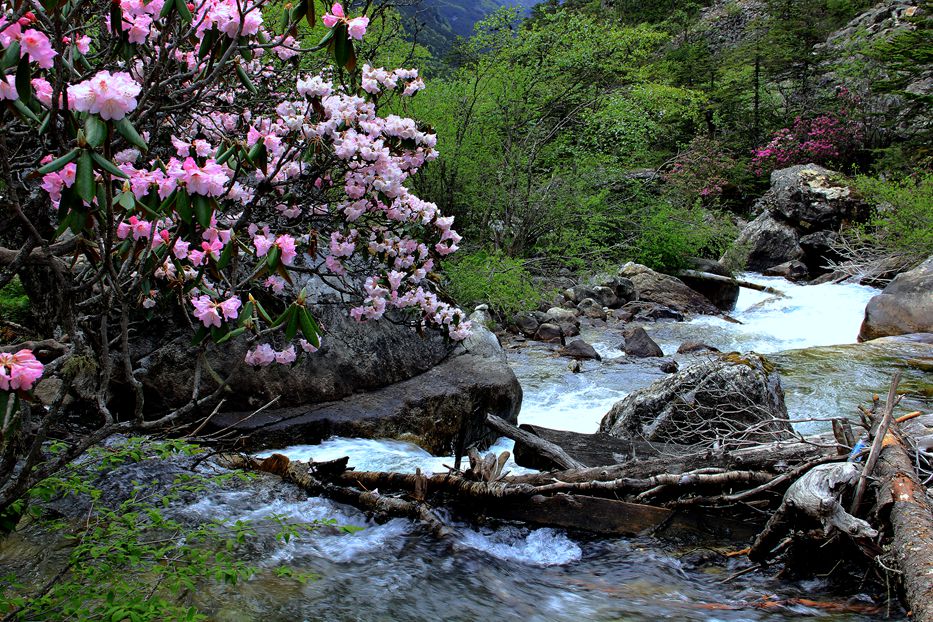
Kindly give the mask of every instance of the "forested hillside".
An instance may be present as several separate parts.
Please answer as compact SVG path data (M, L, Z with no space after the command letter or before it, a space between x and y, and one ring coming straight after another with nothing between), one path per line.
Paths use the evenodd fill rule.
M413 104L416 115L437 129L441 158L416 178L418 190L456 218L470 250L450 265L453 292L465 303L500 296L499 307L511 310L534 304L504 285L527 282L526 271L595 270L601 265L632 259L660 269L677 269L692 256L726 257L735 269L743 267L743 250L732 243L756 201L768 187L770 172L795 164L816 163L852 177L869 203L880 207L871 223L852 229L838 241L839 253L860 260L896 255L901 264L915 263L930 252L931 74L930 3L854 0L737 0L655 3L625 1L554 0L536 5L527 19L519 11L502 9L478 24L471 39L457 43Z
M448 52L456 37L470 37L476 24L497 10L506 7L517 7L524 10L529 9L536 4L536 0L423 0L411 2L408 6L400 5L399 9L406 19L406 27L410 35L437 55L442 56Z

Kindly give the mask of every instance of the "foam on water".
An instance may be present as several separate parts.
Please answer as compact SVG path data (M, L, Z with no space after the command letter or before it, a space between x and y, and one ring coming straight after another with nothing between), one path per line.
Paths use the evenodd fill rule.
M553 566L564 565L581 560L582 554L581 547L561 531L548 528L534 529L529 532L515 527L507 527L492 531L480 532L472 530L464 530L460 536L460 542L469 547L483 552L502 560L537 566Z

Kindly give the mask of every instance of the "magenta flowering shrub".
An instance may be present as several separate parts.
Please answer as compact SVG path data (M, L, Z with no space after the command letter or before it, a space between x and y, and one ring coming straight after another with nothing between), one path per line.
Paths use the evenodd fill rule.
M697 135L674 160L669 170L663 174L664 181L679 194L687 205L692 205L697 199L707 202L712 202L722 194L724 188L729 182L730 175L738 164L718 141Z
M768 144L755 150L751 164L752 170L760 176L775 170L798 164L814 163L819 164L844 162L850 159L863 142L863 125L851 117L847 108L843 106L839 111L823 113L811 118L798 116L790 127L780 129L775 132ZM841 91L840 100L847 95L847 91Z
M425 86L416 70L358 66L357 47L370 25L370 16L350 16L339 2L328 7L315 0L287 4L275 28L263 18L269 0L28 0L0 13L0 112L0 171L5 184L3 231L14 233L0 240L0 286L27 265L46 273L62 301L53 311L56 330L67 337L67 354L100 361L96 402L106 423L113 424L110 381L119 371L137 396L135 422L141 426L163 424L219 398L222 385L209 391L197 384L191 403L155 422L142 421L142 391L130 345L138 319L184 315L193 330L195 344L243 338L251 342L244 365L290 364L318 349L325 329L313 317L313 283L324 283L351 301L351 316L360 322L379 319L389 312L415 326L435 326L457 341L466 337L470 328L463 312L438 298L430 283L440 258L456 251L460 240L451 219L410 191L407 180L436 155L436 136L413 119L380 112L391 100L415 96ZM325 24L327 35L311 50L300 45L298 24ZM325 50L330 60L318 71L300 70L294 57ZM195 378L208 378L207 360L198 355Z

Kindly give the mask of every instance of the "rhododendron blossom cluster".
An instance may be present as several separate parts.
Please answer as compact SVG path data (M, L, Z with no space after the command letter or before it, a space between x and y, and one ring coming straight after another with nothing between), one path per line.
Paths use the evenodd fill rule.
M351 316L359 321L378 320L388 313L415 325L439 327L455 341L466 337L470 328L463 312L438 298L429 279L440 258L457 251L460 240L452 219L410 191L409 179L436 156L437 137L411 118L380 114L380 105L393 97L413 97L426 86L415 69L355 68L354 43L364 38L371 21L367 15L352 16L337 2L316 18L331 30L324 42L337 67L301 74L279 61L305 53L294 24L315 15L307 0L285 8L284 26L275 31L262 18L266 0L118 0L94 22L76 24L60 42L47 35L48 16L0 15L0 53L14 45L30 67L6 66L0 80L0 96L23 123L54 128L63 141L36 157L37 176L60 235L82 239L83 260L108 267L85 272L101 280L86 291L108 291L109 300L129 302L139 317L157 318L170 304L185 311L200 340L247 340L246 365L289 365L319 350L324 329L313 317L312 281L349 295ZM31 387L27 372L17 372L16 388ZM18 361L16 369L35 369Z
M38 379L43 375L44 365L36 359L32 351L28 349L22 349L15 353L0 352L0 391L26 391L31 390Z

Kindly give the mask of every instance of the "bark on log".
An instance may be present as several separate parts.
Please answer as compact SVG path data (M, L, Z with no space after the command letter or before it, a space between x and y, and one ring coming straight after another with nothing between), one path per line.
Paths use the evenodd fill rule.
M556 464L561 468L568 469L576 469L585 468L584 464L569 456L562 448L531 433L513 426L495 415L487 414L486 419L487 425L501 434L519 442L539 453L544 458Z
M686 269L679 271L678 276L684 276L696 279L726 283L740 287L764 292L782 297L787 297L784 292L768 286L761 285L747 281L701 271Z
M843 493L858 482L862 470L859 465L849 462L838 462L814 467L792 484L785 494L781 505L768 522L751 547L748 557L751 561L760 562L768 559L777 543L783 539L789 529L796 527L799 520L804 518L820 523L826 536L838 530L856 539L877 537L878 532L865 521L857 518L846 512L841 503Z
M890 524L892 535L891 550L901 573L905 596L912 612L912 619L917 622L933 622L933 507L917 475L909 450L897 433L895 425L884 440L883 447L875 472L881 481L877 507L879 516Z
M657 457L663 455L684 455L696 450L685 446L627 440L604 434L588 434L557 430L522 423L519 428L558 446L574 459L588 467L606 466L624 463L634 459ZM542 457L540 453L520 440L516 440L514 451L515 462L519 465L544 471L562 468L552 461Z

